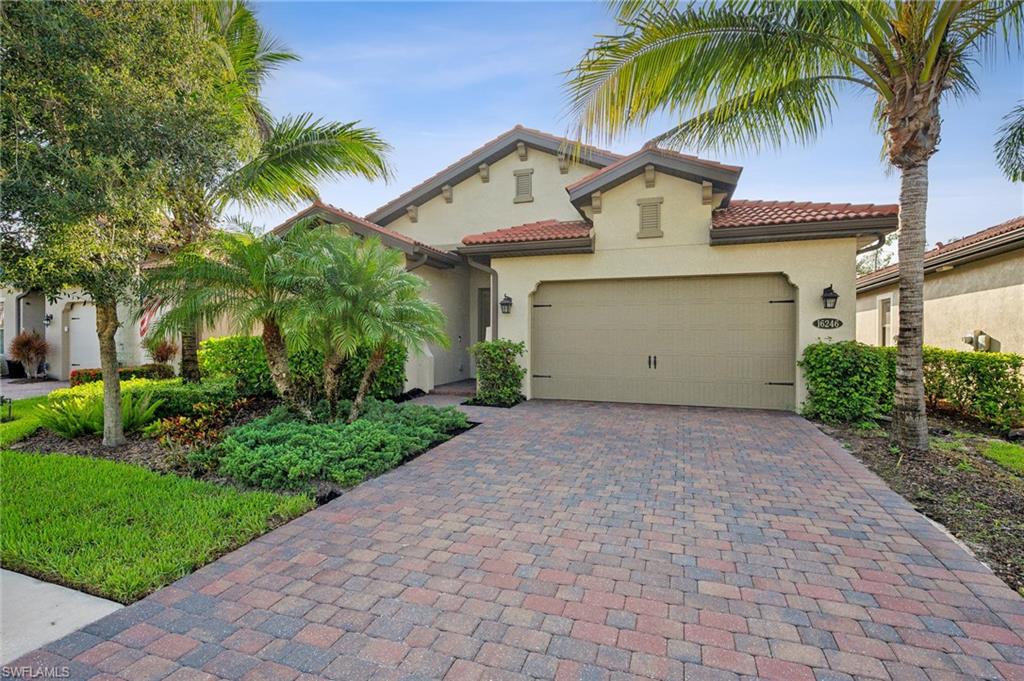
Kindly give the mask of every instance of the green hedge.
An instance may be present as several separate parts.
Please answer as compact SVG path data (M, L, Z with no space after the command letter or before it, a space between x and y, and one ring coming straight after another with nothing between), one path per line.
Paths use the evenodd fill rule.
M830 422L852 422L874 418L892 412L895 384L896 348L864 345L851 340L837 343L818 343L807 346L800 362L806 380L808 396L803 408L805 415ZM1024 422L1024 357L1012 354L955 351L926 347L923 354L926 398L930 407L945 406L965 415L1002 428L1009 428Z
M478 342L469 348L477 364L477 393L471 403L481 405L510 407L523 400L522 383L526 371L518 362L518 358L525 353L525 343L502 339Z
M246 395L273 395L274 391L261 338L254 336L229 336L202 341L199 351L200 370L204 377L235 379L240 393ZM315 351L307 350L289 353L289 363L297 391L310 403L314 403L323 396L322 353ZM395 344L388 347L384 364L378 372L369 396L381 399L391 399L401 394L404 388L406 351L403 345ZM354 397L371 353L368 348L361 348L345 363L340 384L340 399L350 399Z
M173 416L190 416L194 414L194 404L210 404L225 405L233 402L239 397L234 382L226 379L207 379L199 383L184 383L179 379L162 379L132 378L121 382L122 395L133 393L148 393L152 400L161 402L155 413L158 418ZM54 390L49 393L48 402L53 403L69 399L86 399L101 404L103 397L103 382L92 382L68 388Z
M174 378L174 369L169 365L156 363L130 367L122 367L117 370L121 380L127 380L135 378L160 379ZM102 369L78 369L71 371L69 378L70 385L75 386L95 382L102 381Z

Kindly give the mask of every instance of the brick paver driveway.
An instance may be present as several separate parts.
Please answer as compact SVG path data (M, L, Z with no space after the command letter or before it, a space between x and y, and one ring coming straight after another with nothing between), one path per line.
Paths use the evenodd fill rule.
M32 655L24 664L70 665L73 678L103 672L127 679L259 678L406 679L728 679L741 676L791 680L869 678L879 679L1024 678L1024 601L809 423L791 414L604 404L537 402L491 412L490 421L408 464L303 517L126 609Z

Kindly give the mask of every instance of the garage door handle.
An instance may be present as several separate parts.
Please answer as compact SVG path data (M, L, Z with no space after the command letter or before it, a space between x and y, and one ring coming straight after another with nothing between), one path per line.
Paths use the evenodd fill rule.
M657 369L657 356L653 356L653 368L656 369Z
M649 355L648 358L648 367L649 369L652 368L652 356Z

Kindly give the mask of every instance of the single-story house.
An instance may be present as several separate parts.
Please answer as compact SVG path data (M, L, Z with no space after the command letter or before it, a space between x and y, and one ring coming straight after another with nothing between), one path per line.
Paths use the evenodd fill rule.
M280 233L301 217L317 217L357 234L375 234L406 253L409 264L430 283L425 295L439 304L447 315L451 348L428 347L408 365L408 386L426 390L475 375L467 348L477 340L498 337L525 342L526 397L795 410L806 395L797 362L804 346L822 339L853 340L856 326L855 263L857 253L877 247L898 225L898 205L734 200L742 168L649 146L625 156L588 146L574 147L562 138L517 125L363 218L318 201L276 229Z
M958 240L939 244L925 253L924 316L924 344L950 349L965 350L973 349L1024 354L1024 216L1019 216ZM895 345L899 312L898 265L890 265L857 278L857 340L872 345Z

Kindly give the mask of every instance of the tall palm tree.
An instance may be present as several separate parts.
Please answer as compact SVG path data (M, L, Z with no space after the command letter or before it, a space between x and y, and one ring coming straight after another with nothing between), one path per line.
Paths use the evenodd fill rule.
M445 330L445 315L437 304L423 299L421 295L427 284L421 277L405 270L405 257L402 252L385 247L375 237L361 242L351 252L352 259L347 267L349 278L344 294L348 299L348 327L358 334L361 344L370 347L371 353L352 405L348 420L353 422L360 413L366 396L378 371L384 363L388 347L397 343L419 352L424 343L434 343L447 348L450 342Z
M211 49L216 50L225 72L223 95L244 122L244 139L240 140L237 157L226 160L224 171L215 177L187 178L174 187L169 208L180 248L207 236L230 204L254 210L275 205L293 205L317 198L316 182L344 176L357 176L369 179L386 179L390 173L385 157L389 147L374 130L351 123L326 122L307 113L273 119L260 98L264 82L279 65L299 58L283 48L263 30L246 0L206 0L196 6L199 27L207 33ZM181 332L182 374L185 380L199 380L197 355L198 335L195 327L184 327Z
M162 335L177 332L200 323L211 325L225 318L238 330L247 332L258 325L262 328L261 336L273 384L283 401L308 416L308 406L298 401L289 369L286 345L280 324L297 297L290 285L299 262L319 247L320 236L305 230L294 230L282 237L271 234L258 236L250 225L239 232L215 231L206 238L179 251L167 265L149 271L147 279L152 293L168 303L170 310L155 323L155 332Z
M681 5L670 1L653 4L627 0L615 4L622 33L600 39L569 73L569 103L580 137L613 137L632 126L643 125L660 111L678 115L682 122L655 139L670 147L762 148L812 140L829 121L843 89L869 93L875 101L872 117L884 139L884 155L901 174L899 258L900 266L900 310L895 401L897 438L906 450L925 450L928 444L922 369L923 263L929 158L938 150L941 102L973 93L977 86L971 70L977 56L1000 43L1019 51L1022 22L1021 0L944 0L938 3L874 0L729 0Z

